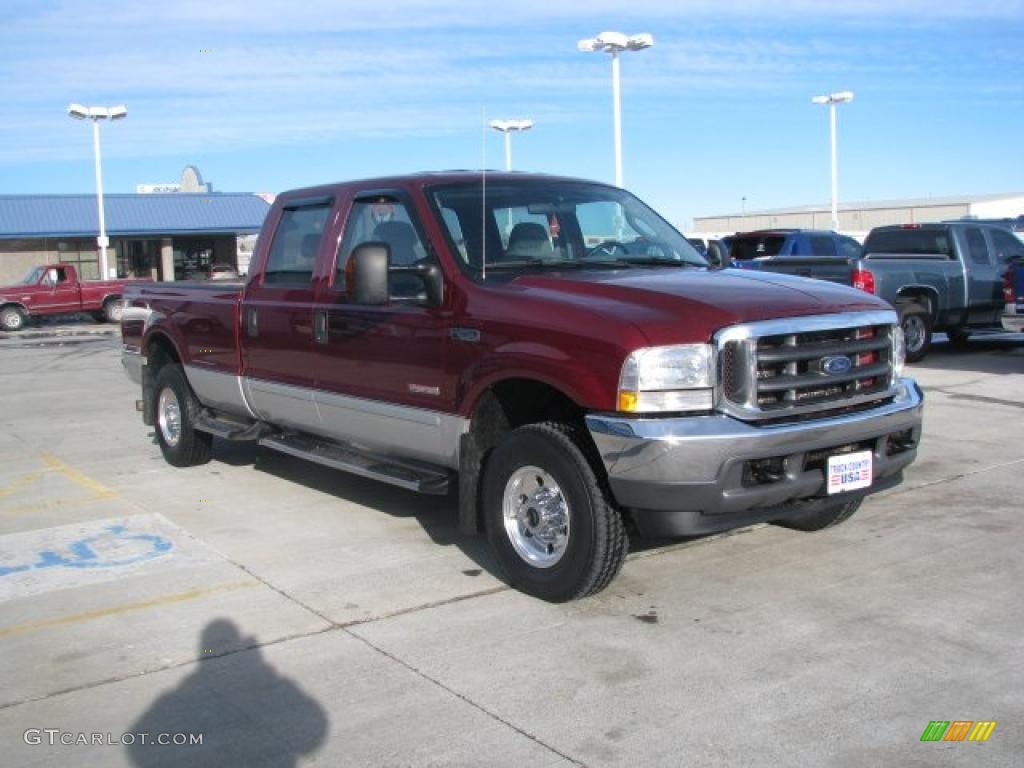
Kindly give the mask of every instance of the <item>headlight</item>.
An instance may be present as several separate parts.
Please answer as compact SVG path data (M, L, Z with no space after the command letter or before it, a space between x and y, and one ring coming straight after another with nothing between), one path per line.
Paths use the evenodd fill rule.
M893 327L892 332L892 367L894 379L902 376L905 362L905 343L903 329L898 325Z
M617 402L619 411L630 413L697 411L711 410L713 406L713 357L711 345L706 344L685 345L642 348L631 353L624 362L620 376Z

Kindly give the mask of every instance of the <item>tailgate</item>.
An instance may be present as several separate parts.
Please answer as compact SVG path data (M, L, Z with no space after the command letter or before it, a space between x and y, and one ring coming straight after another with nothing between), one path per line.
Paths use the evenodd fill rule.
M845 285L851 285L855 260L838 257L776 257L742 262L743 268L787 274L824 280Z

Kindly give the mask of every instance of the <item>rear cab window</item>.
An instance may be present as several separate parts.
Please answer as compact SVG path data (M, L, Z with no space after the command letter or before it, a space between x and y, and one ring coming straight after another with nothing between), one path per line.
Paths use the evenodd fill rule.
M731 241L730 254L734 260L750 260L768 258L780 255L787 238L783 235L764 235L762 236L737 236Z
M307 285L311 282L320 245L333 203L333 199L321 199L307 203L298 202L286 205L277 226L264 270L263 283L269 285Z
M924 228L908 228L875 231L869 234L864 246L864 253L927 255L941 255L947 258L955 258L948 229Z

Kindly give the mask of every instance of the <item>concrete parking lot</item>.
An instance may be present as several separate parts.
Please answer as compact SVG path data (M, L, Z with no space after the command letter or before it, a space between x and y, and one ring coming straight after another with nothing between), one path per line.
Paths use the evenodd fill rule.
M538 603L502 586L482 542L458 536L454 501L416 495L326 470L260 448L218 442L209 465L181 471L168 466L133 408L138 394L121 371L116 337L20 337L0 338L0 742L3 766L75 766L822 765L849 766L1020 765L1024 749L1024 565L1021 557L1024 499L1024 335L975 339L962 351L938 342L929 358L911 369L927 391L926 426L921 454L902 486L872 498L848 524L809 535L765 525L690 542L640 543L616 581L598 597L566 605ZM930 721L996 721L987 742L920 741Z

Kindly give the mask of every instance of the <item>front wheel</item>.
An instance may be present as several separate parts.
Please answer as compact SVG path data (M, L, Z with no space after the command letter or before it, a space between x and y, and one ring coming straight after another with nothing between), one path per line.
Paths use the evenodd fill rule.
M840 501L813 512L802 513L782 520L774 521L775 524L780 526L808 532L820 530L840 524L849 518L858 510L862 503L862 498L850 501Z
M620 570L629 546L621 516L596 468L582 434L574 427L554 422L524 426L512 432L494 451L485 467L482 498L487 535L497 560L509 583L523 592L551 602L562 602L588 596L605 588Z
M154 423L159 444L165 460L173 466L182 467L196 466L209 461L212 439L212 435L196 430L194 426L200 410L200 405L192 392L180 365L170 364L161 368L156 380L154 399Z
M17 307L10 306L0 310L0 326L6 331L15 331L20 330L24 327L26 318L24 312Z
M911 363L920 361L926 356L930 348L932 339L932 323L930 314L927 309L918 303L904 305L900 310L900 321L904 336L906 355L906 361Z

